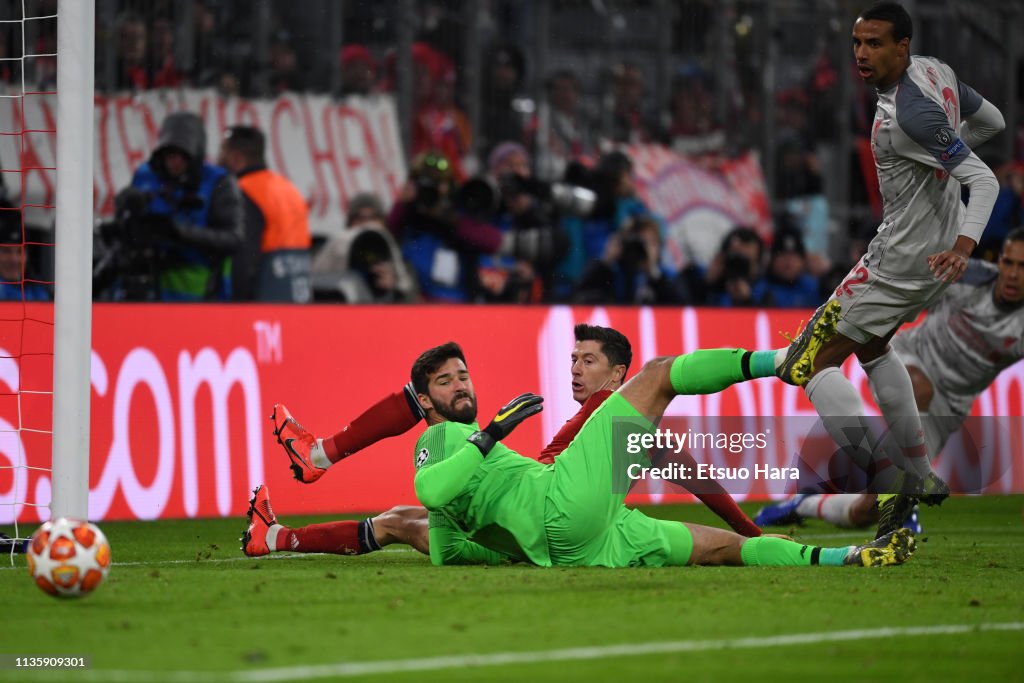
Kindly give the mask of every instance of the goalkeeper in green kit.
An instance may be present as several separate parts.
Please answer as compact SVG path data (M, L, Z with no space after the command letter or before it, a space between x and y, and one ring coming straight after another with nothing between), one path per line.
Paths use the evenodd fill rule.
M543 566L761 565L765 566L828 565L877 566L903 563L915 551L915 539L908 529L899 529L865 545L834 548L812 547L779 537L748 538L724 529L652 518L623 505L625 495L612 449L624 445L624 432L650 432L675 395L716 393L735 383L776 374L776 351L751 352L740 349L699 350L682 356L655 358L597 409L565 451L549 466L522 456L500 443L520 422L542 410L542 397L523 393L504 407L484 430L476 423L477 402L464 355L458 344L452 342L424 351L412 366L412 383L429 425L415 446L416 495L429 511L429 552L434 565L521 561Z

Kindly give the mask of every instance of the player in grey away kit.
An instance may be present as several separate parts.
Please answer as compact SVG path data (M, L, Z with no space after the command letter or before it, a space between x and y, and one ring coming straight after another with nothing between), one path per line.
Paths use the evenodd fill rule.
M977 397L994 382L999 373L1024 358L1024 227L1010 232L1004 242L997 268L986 262L972 261L964 277L931 306L923 324L895 336L892 345L909 370L923 423L929 453L938 454L968 416ZM761 510L754 522L761 526L792 524L806 517L820 518L844 527L868 526L878 520L874 494L850 495L802 494Z
M883 202L883 220L865 255L790 346L777 374L785 381L802 386L831 436L860 466L875 473L873 485L879 493L879 535L899 527L918 500L938 504L948 495L948 487L931 470L926 442L908 370L888 343L902 323L912 320L962 275L991 213L999 187L993 173L971 150L1005 127L1000 112L975 91L959 81L951 68L937 59L909 54L913 23L902 5L881 1L863 13L855 23L851 37L859 76L878 90L878 104L872 130L872 144ZM876 448L860 396L839 368L850 354L856 354L900 452L895 463ZM962 185L970 189L970 200L965 208L960 198Z

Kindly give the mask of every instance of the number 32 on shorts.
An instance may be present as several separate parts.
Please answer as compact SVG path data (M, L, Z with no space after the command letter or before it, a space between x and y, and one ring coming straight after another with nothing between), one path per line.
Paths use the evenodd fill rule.
M869 278L869 271L865 266L859 265L848 275L835 291L836 297L841 297L844 293L848 296L853 296L852 287L858 285L866 283Z

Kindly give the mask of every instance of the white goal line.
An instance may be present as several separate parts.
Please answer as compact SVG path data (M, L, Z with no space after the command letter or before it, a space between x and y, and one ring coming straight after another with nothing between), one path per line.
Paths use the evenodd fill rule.
M183 671L83 670L74 672L74 680L128 683L269 683L388 674L416 673L466 668L576 661L598 660L611 658L724 650L734 650L893 638L965 634L975 632L1024 631L1024 622L1004 623L956 624L866 629L788 634L774 636L708 640L689 640L643 643L632 643L532 651L458 655L282 667L241 671ZM20 670L16 673L25 680L63 680L69 677L66 671L32 671ZM0 673L0 681L7 677Z

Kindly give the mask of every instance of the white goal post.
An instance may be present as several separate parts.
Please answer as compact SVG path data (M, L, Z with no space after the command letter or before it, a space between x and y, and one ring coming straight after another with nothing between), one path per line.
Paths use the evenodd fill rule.
M88 519L90 426L90 385L92 306L94 94L95 0L59 0L57 24L57 135L55 257L52 477L51 518L65 516Z

